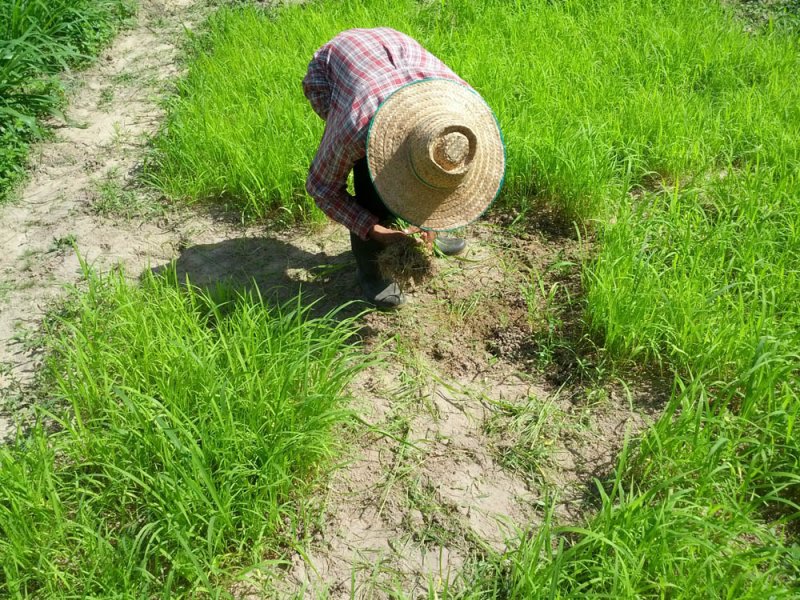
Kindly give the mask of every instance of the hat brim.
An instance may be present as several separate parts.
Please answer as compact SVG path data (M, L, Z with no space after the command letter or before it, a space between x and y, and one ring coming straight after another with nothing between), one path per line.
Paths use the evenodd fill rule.
M454 81L443 79L424 79L401 87L384 100L372 118L367 136L367 163L372 181L382 201L390 211L407 222L427 230L444 231L465 226L481 216L496 198L503 184L505 168L505 152L502 136L496 119L490 108L476 92ZM468 172L455 188L434 188L423 182L414 171L408 156L409 135L418 122L444 114L452 114L475 133L477 141L476 152Z

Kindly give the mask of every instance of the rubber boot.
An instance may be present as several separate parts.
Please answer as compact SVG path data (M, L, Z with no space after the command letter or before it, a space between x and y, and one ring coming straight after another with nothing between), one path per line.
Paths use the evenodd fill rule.
M366 300L381 309L388 310L397 308L405 304L406 299L398 284L382 276L378 264L378 255L383 248L381 244L373 240L363 240L358 236L352 233L350 235L352 251L357 265L357 279Z
M441 237L436 237L435 244L436 248L443 254L447 256L453 256L461 254L466 248L467 243L463 238Z

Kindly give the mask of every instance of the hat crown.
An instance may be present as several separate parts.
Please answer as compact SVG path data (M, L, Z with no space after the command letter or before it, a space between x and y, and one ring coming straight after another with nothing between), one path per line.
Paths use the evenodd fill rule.
M477 139L473 131L465 125L447 124L438 119L417 125L409 137L409 160L418 179L431 188L456 188L469 170L476 151Z
M469 139L462 133L457 131L453 131L435 139L432 154L432 160L443 169L449 172L461 168L468 156L469 150Z

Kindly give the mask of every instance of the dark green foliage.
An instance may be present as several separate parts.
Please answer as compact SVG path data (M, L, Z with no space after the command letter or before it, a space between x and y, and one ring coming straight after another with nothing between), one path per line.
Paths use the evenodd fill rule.
M749 23L749 27L754 30L776 28L774 27L784 28L791 31L800 32L800 0L739 0L734 3L736 12Z

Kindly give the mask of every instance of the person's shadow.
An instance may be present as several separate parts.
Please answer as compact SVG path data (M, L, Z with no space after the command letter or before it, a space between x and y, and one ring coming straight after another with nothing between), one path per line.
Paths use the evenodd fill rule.
M178 258L151 270L156 275L174 278L181 284L187 284L213 295L221 286L236 291L257 290L266 301L276 304L283 304L300 296L303 305L309 306L310 316L323 316L335 311L338 319L355 316L369 307L361 301L355 277L355 264L349 250L333 256L324 252L312 253L277 239L265 237L248 237L226 240L218 243L197 245L184 249Z

